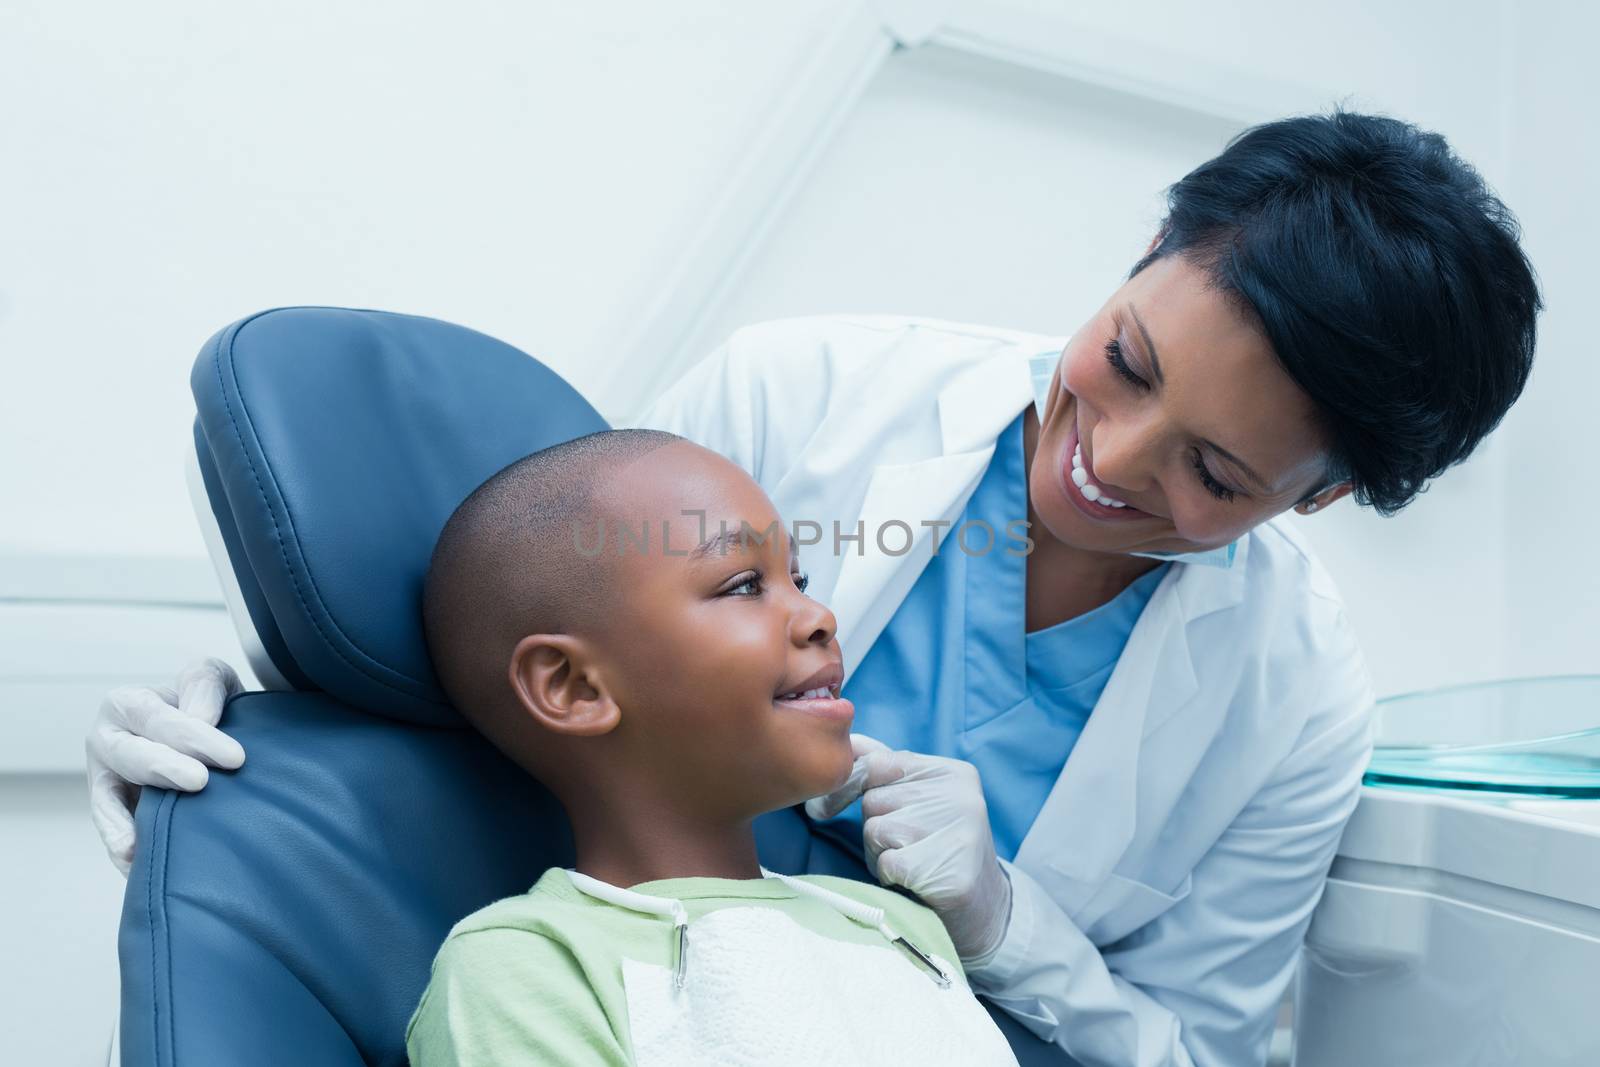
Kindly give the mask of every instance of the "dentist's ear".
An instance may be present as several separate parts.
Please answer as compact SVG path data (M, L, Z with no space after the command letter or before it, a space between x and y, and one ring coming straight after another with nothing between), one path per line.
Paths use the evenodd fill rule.
M1353 485L1349 482L1341 482L1322 491L1296 505L1294 510L1301 515L1310 515L1325 509L1334 502L1348 495L1353 490Z
M604 734L615 728L620 721L620 710L604 683L584 641L564 634L531 634L523 637L514 648L509 662L509 678L512 688L524 710L546 728L559 733L580 736Z

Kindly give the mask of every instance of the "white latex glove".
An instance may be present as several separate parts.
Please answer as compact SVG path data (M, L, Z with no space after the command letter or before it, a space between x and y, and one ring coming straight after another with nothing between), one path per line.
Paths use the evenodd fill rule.
M968 761L892 749L868 735L850 734L856 759L850 777L838 790L806 801L806 811L816 821L833 817L860 797L862 802L864 849L868 867L882 884L904 886L940 915L964 966L986 962L1000 945L1010 920L1012 884L998 860L978 770Z
M208 781L207 765L231 770L243 764L244 751L237 741L215 728L227 699L244 688L234 669L221 659L207 658L191 662L178 674L175 687L119 687L107 693L90 728L86 744L91 813L96 828L114 864L126 876L131 865L135 843L134 808L143 785L197 792Z

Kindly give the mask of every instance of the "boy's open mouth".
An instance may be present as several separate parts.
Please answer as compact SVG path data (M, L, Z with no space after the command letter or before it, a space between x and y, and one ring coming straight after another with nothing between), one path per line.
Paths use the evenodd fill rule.
M817 699L838 699L843 675L841 664L831 663L803 679L788 684L775 695L776 699L790 701Z
M829 699L838 698L839 691L837 686L824 686L802 691L787 693L778 695L777 699L786 700Z
M854 709L853 703L839 696L843 678L842 665L833 662L811 675L787 685L774 696L774 703L821 717L848 722L853 719Z

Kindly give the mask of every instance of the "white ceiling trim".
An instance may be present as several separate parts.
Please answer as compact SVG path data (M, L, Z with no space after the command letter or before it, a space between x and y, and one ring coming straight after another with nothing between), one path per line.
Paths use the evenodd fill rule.
M763 112L758 135L666 273L659 293L624 337L622 371L601 390L611 409L601 411L614 425L626 425L636 419L652 397L707 353L686 349L720 307L739 275L895 48L940 46L1110 90L1200 116L1224 120L1241 127L1285 115L1325 109L1337 98L1327 88L1270 79L1229 63L1158 49L1134 39L1111 35L1015 0L962 3L957 0L859 0L849 8L825 43L810 54L781 99Z
M222 608L223 602L214 571L207 559L195 557L130 556L114 554L59 554L10 550L0 552L0 605L32 603L92 603L162 607Z

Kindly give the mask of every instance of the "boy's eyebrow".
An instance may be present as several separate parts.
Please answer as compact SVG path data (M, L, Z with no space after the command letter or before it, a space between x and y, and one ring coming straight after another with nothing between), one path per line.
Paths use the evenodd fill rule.
M725 529L701 543L689 553L690 561L699 562L713 555L720 557L726 555L730 549L734 551L746 551L759 545L770 536L776 536L781 528L772 535L743 523L739 529ZM790 539L790 556L792 560L798 560L798 545Z

